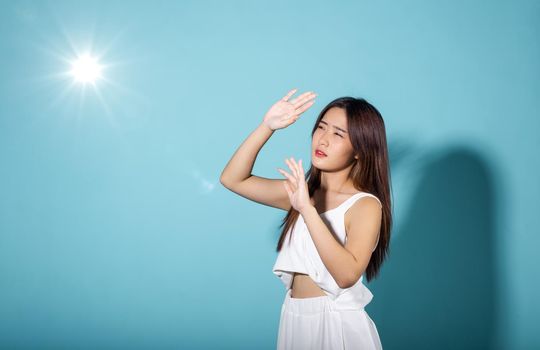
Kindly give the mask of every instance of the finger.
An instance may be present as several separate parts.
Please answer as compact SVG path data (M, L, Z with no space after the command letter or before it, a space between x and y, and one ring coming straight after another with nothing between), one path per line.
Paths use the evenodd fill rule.
M302 101L310 96L311 96L312 92L306 92L302 94L290 101L290 103L295 104L296 104Z
M297 179L297 175L296 170L294 166L291 161L292 157L289 159L285 159L285 160L287 164L291 170L292 173L295 178L296 179Z
M291 157L290 160L293 167L293 171L295 176L298 182L299 180L300 182L300 175L298 167L298 165L293 157Z
M302 179L302 175L300 167L300 163L295 161L293 157L293 161L295 165L295 167L299 181L300 181L304 180Z
M284 180L289 184L289 186L292 190L294 192L296 191L298 187L296 178L292 176L284 171L280 169L277 169L288 179Z
M282 99L284 101L288 101L288 100L298 89L296 88L294 89L289 91Z
M314 93L312 92L304 96L299 96L299 98L291 102L291 104L292 102L295 109L297 109L298 108L307 102L314 99L317 95Z
M313 105L315 101L314 100L307 103L300 107L301 108L296 109L296 115L298 116L303 113Z
M290 188L287 182L285 180L283 183L286 191L290 199L291 197L292 199L293 193Z
M284 181L288 184L288 185L291 190L291 191L293 194L298 190L298 186L297 186L295 181L292 181L288 179Z
M311 92L306 92L288 102L292 104L296 107L295 108L302 104L305 101L311 97L313 93Z
M283 170L279 168L278 167L278 171L284 176L292 182L296 181L295 180L295 178Z
M299 181L300 183L303 180L301 171L300 167L300 163L295 161L295 166L297 174Z
M302 159L300 159L299 162L299 166L301 177L305 179L305 175L302 163Z

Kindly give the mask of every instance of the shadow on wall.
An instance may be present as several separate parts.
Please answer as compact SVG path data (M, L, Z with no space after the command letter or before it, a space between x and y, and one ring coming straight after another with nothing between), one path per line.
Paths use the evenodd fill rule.
M493 185L493 177L487 164L477 153L467 149L451 149L423 160L421 166L414 173L418 180L416 189L411 192L410 200L399 226L395 225L388 259L382 267L380 276L367 286L375 296L371 304L365 308L376 323L384 349L482 349L491 348L497 321L495 268L496 236L494 218L495 189Z

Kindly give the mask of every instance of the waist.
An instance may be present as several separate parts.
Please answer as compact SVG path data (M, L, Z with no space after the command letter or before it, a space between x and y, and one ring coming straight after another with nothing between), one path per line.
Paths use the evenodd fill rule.
M337 289L333 290L330 286L323 284L319 284L313 280L311 276L303 273L293 272L290 279L290 283L287 289L287 295L286 299L292 302L297 301L306 301L311 300L315 302L318 300L329 299L333 308L342 310L363 309L372 300L373 296L369 289L363 284L361 279L352 287L345 289ZM327 291L326 287L330 287Z
M327 295L312 279L309 275L295 272L293 276L293 279L291 287L291 298L312 298L316 297L327 296Z

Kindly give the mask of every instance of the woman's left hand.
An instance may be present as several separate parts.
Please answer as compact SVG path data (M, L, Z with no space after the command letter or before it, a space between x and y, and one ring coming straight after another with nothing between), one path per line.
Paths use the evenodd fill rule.
M283 182L291 203L292 207L301 213L306 209L313 206L310 199L308 187L302 165L302 160L299 160L298 164L292 157L289 159L285 159L285 161L291 170L292 175L279 168L278 171L288 179Z

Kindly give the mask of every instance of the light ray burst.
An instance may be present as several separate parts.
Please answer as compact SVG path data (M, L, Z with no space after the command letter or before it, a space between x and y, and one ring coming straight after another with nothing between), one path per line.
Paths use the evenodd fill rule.
M101 116L105 117L110 126L116 129L123 127L118 118L123 117L127 109L132 110L123 106L121 96L132 102L128 105L133 107L133 101L140 107L144 104L149 104L148 99L132 88L128 88L114 79L115 68L123 69L134 60L125 60L111 59L111 52L115 52L112 47L126 34L126 30L120 29L105 42L98 44L94 42L94 34L95 26L91 25L85 35L72 36L65 26L58 22L59 36L54 37L42 35L31 44L38 51L46 56L53 68L43 74L28 76L21 79L19 83L31 85L35 88L41 89L47 94L52 94L46 102L48 108L57 111L60 107L66 112L66 116L73 116L78 126L90 109L86 108L95 105L102 108ZM42 113L36 118L35 122L50 114ZM115 99L120 102L112 104ZM69 108L73 108L71 114Z

